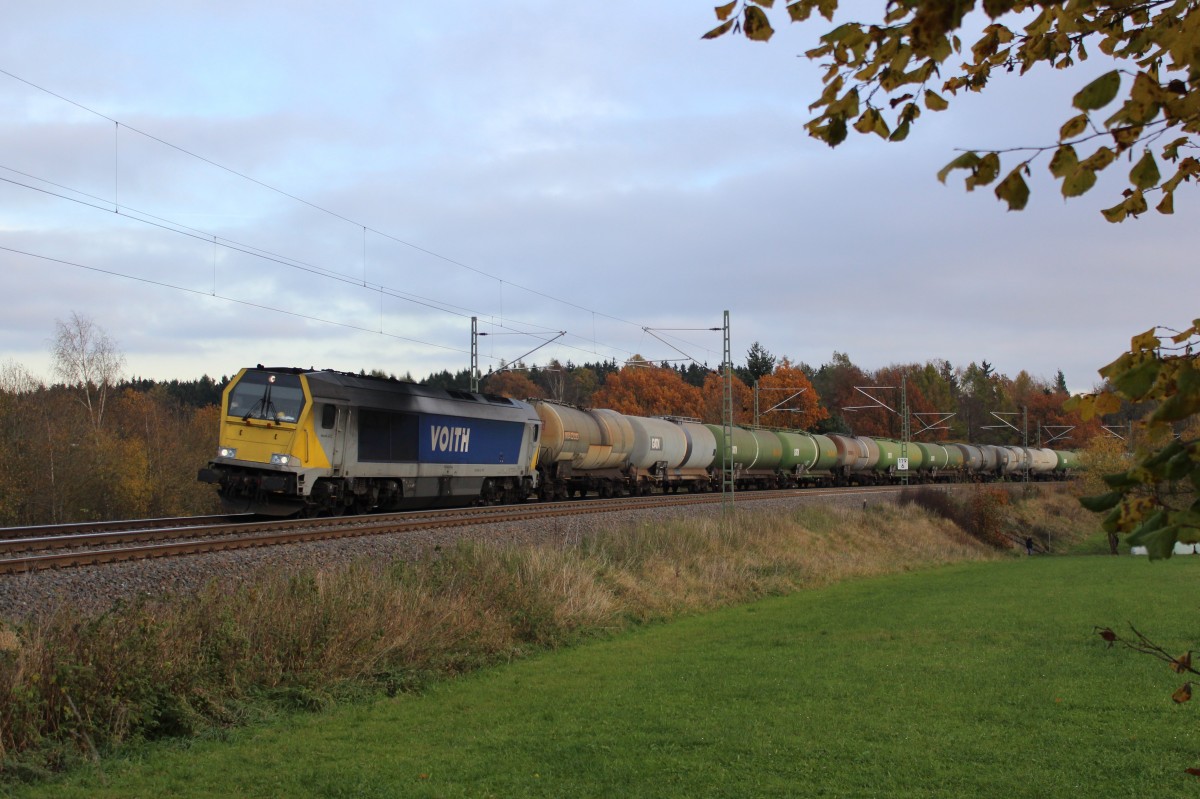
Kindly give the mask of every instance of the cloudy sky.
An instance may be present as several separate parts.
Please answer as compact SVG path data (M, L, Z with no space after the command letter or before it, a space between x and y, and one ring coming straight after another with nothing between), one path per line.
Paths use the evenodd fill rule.
M1061 368L1073 390L1087 390L1133 335L1156 324L1185 327L1196 314L1200 272L1194 268L1196 199L1185 186L1176 200L1176 215L1109 225L1098 210L1116 202L1119 185L1109 179L1083 198L1064 203L1039 161L1027 211L1009 214L989 191L965 192L959 177L940 185L934 175L959 149L1052 143L1077 88L1104 68L1001 77L990 90L923 118L903 145L855 135L834 151L804 135L808 104L820 91L818 67L800 56L828 26L822 21L784 29L767 45L731 38L705 43L699 35L715 24L711 2L342 3L140 2L64 2L13 4L0 36L0 362L11 359L48 378L55 322L79 312L109 332L126 355L130 374L163 379L226 375L253 363L424 374L469 366L470 316L479 317L481 367L513 359L566 331L526 361L693 357L714 366L721 358L721 311L729 309L735 362L758 340L773 353L818 366L839 350L865 368L942 358L959 367L986 359L1009 376L1023 369L1049 380Z

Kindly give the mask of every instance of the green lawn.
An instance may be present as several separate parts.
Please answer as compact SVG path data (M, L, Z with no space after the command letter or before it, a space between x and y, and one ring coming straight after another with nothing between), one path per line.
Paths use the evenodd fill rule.
M1200 559L1150 563L1139 557L1042 557L960 566L845 584L649 628L443 684L426 694L291 718L275 726L233 731L228 740L145 747L135 755L21 794L50 797L424 797L625 796L1036 797L1195 796L1200 783L1182 770L1200 764L1199 706L1173 704L1169 696L1182 679L1148 657L1104 646L1092 626L1134 623L1173 651L1193 644Z

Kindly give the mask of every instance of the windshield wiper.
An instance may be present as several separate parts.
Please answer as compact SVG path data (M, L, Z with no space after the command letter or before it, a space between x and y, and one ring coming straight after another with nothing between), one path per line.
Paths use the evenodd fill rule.
M242 418L242 422L247 422L257 409L261 407L263 410L263 420L272 421L270 414L271 410L274 406L271 397L272 387L276 379L276 375L270 375L264 389L263 395L250 409Z

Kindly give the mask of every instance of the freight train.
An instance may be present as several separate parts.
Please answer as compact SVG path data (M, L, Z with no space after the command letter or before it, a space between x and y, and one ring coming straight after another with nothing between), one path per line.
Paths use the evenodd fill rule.
M198 475L199 480L216 485L225 511L276 515L325 515L560 499L591 494L610 496L721 489L725 428L689 419L636 417L605 409L584 409L543 400L524 402L489 394L437 389L403 381L324 370L258 367L241 370L223 392L218 454ZM781 488L814 485L882 484L900 481L1023 479L1062 479L1079 465L1075 453L1050 449L950 443L900 442L882 438L733 427L729 445L733 483L739 488Z

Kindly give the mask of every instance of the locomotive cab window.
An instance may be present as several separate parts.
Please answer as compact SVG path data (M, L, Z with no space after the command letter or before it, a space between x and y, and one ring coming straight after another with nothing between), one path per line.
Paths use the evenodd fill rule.
M336 405L328 404L323 407L321 427L325 430L332 429L335 425L337 413Z
M246 372L233 388L229 396L228 415L242 418L243 420L256 419L276 422L295 423L303 410L305 399L299 376L294 374L276 374L258 370Z

